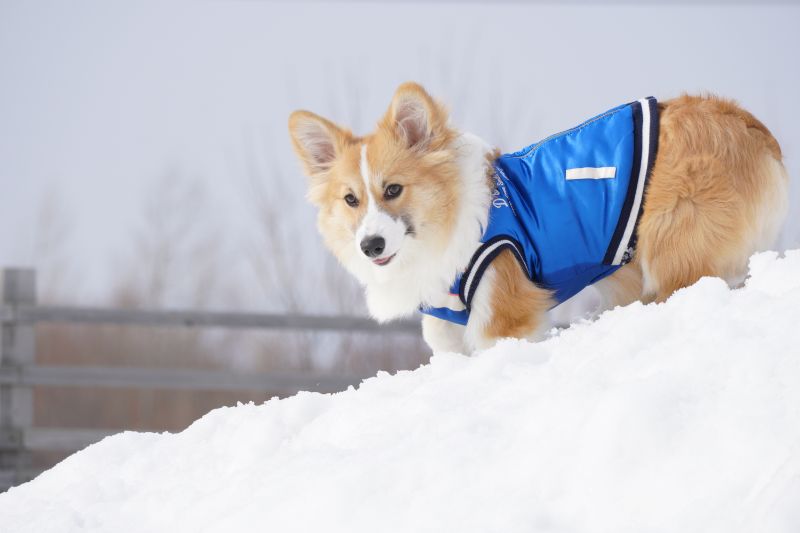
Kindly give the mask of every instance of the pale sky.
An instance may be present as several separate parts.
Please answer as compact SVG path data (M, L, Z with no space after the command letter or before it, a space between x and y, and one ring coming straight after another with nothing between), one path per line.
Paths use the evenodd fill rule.
M35 227L43 197L55 198L69 222L62 246L78 275L77 298L95 298L111 280L135 230L142 224L144 200L176 173L208 184L214 207L201 215L198 227L210 226L224 235L233 273L244 286L253 281L237 269L238 238L251 230L255 220L247 214L247 153L254 154L266 180L282 180L272 189L288 215L283 223L302 245L317 249L313 210L304 203L304 180L289 148L285 121L291 109L308 108L363 132L379 118L399 82L418 79L452 108L455 122L510 152L613 106L650 94L664 100L681 92L711 91L737 99L765 123L782 143L791 175L800 175L800 70L798 66L800 7L785 5L670 7L444 4L195 2L191 3L29 2L4 0L0 12L0 265L33 265ZM785 231L782 246L800 246L797 182L792 183L791 227Z

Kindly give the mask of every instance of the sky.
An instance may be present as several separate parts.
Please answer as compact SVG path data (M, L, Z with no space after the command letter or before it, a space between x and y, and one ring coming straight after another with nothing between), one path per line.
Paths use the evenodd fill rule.
M737 99L769 127L782 144L791 176L799 175L800 77L796 55L800 47L800 7L791 5L683 6L470 4L205 2L28 2L4 0L0 10L0 264L71 270L68 298L76 303L98 301L113 282L121 266L136 267L135 236L152 220L153 198L165 197L175 181L199 185L206 199L190 221L194 232L213 235L232 284L245 288L257 282L257 273L243 265L258 221L251 204L255 179L281 212L280 225L306 254L304 261L316 265L323 252L315 230L314 210L305 202L305 181L291 151L286 128L287 115L296 108L310 109L363 133L368 131L385 109L397 84L410 79L419 81L451 107L454 123L511 152L618 104L650 94L662 100L686 92L709 91ZM790 221L782 236L781 247L800 246L800 187L793 181ZM56 212L57 238L42 239L41 213ZM41 264L42 246L58 248L61 262ZM327 266L310 268L302 283L316 283L325 278ZM255 308L268 307L262 295L244 303ZM175 202L154 209L174 209ZM180 295L171 303L186 304Z

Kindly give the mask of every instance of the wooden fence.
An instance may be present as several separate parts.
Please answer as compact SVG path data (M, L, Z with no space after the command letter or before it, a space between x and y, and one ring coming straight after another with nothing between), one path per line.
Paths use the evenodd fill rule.
M37 305L35 271L28 269L5 269L0 271L0 430L0 491L30 479L40 473L31 467L30 457L33 451L74 451L97 441L118 430L78 429L34 426L33 386L183 389L202 390L268 391L283 394L292 394L301 390L332 392L342 390L361 381L357 377L293 372L274 372L259 374L187 369L167 369L120 367L36 365L36 325L42 323L72 323L158 327L199 327L389 333L419 333L419 324L415 322L397 322L380 326L367 318L343 316L319 316L189 311L155 311L45 306Z

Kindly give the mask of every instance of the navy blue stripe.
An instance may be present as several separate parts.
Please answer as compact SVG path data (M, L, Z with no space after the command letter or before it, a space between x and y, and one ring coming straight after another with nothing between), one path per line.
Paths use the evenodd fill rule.
M641 203L633 231L630 240L628 244L628 248L635 249L638 241L638 226L644 207L644 201L646 194L650 175L655 161L658 148L659 126L658 106L655 98L648 98L648 102L650 114L650 132L648 157Z
M459 287L459 298L469 312L471 308L471 302L478 286L486 270L492 262L503 250L510 249L520 264L523 270L530 279L530 274L524 258L521 254L521 247L519 242L515 239L506 235L497 235L481 245L472 256L470 263L462 275ZM509 241L497 247L497 248L490 253L478 264L476 264L478 259L485 250L500 241ZM474 274L470 294L465 294L466 282L474 270Z
M612 265L627 225L635 198L637 186L639 178L642 149L642 114L641 103L638 101L631 103L633 119L633 143L634 143L631 169L628 187L617 225L610 242L603 260L603 265Z

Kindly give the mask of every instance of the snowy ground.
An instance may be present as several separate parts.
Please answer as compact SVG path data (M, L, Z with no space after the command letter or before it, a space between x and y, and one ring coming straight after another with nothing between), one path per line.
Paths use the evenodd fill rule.
M33 481L0 496L0 529L5 532L321 531L596 532L797 532L800 528L800 250L779 257L764 253L751 260L751 277L743 289L731 291L718 279L705 279L661 305L633 305L605 313L596 322L577 325L540 344L508 341L474 358L442 353L419 370L369 379L358 389L332 395L303 393L291 398L213 411L180 434L121 433L79 452Z

